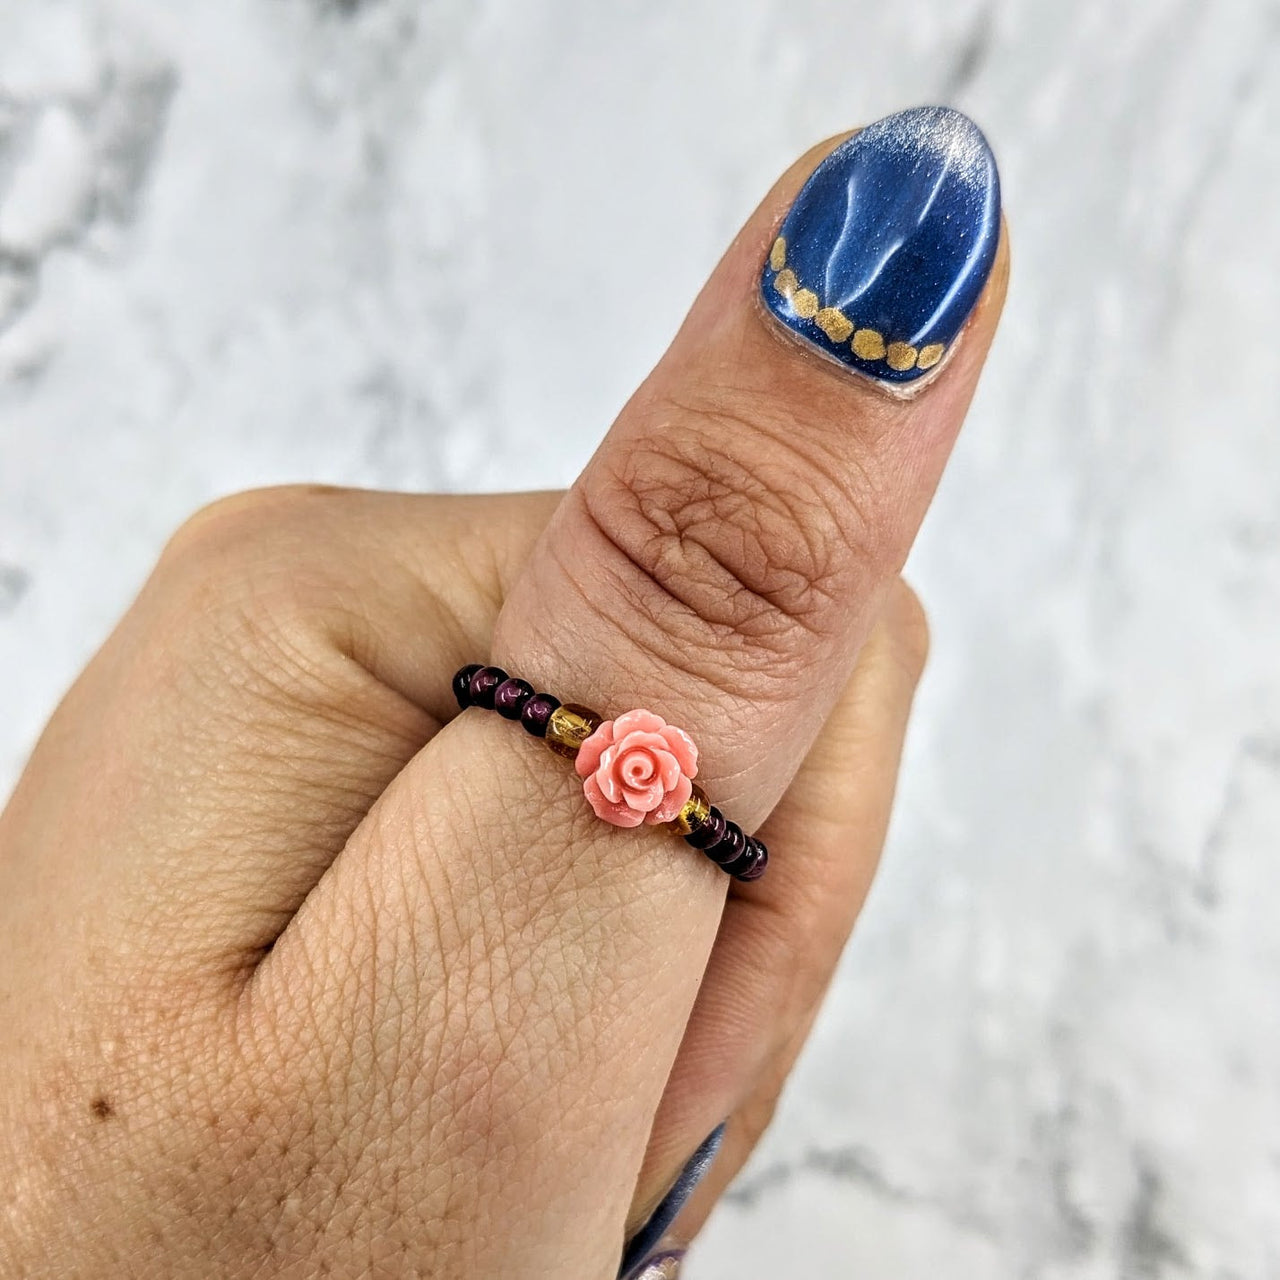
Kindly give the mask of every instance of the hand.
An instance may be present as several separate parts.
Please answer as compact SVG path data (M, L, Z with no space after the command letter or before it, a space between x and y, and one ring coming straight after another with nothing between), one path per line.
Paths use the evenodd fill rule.
M1000 310L1008 261L1003 245L957 346L918 397L897 399L788 336L759 306L760 273L782 215L830 143L788 171L729 249L672 345L568 492L446 497L299 488L242 494L200 512L174 537L137 601L56 711L0 823L0 1160L5 1168L0 1275L612 1277L623 1249L707 1133L728 1117L725 1147L677 1225L687 1240L758 1138L808 1030L869 884L885 830L902 734L926 645L922 612L897 577L971 396ZM768 875L741 886L663 828L616 829L593 817L572 768L511 722L453 704L452 672L482 659L607 715L647 706L690 731L702 750L698 779L718 806L772 848ZM791 303L775 263L765 285L781 315Z

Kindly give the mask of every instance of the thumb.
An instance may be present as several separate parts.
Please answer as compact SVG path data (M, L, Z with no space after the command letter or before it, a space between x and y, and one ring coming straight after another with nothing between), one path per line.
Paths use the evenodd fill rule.
M858 651L908 551L975 387L1002 303L1004 274L996 165L978 128L950 109L905 111L800 162L782 178L730 247L659 366L638 390L553 515L501 611L488 660L563 700L586 704L607 719L642 706L686 730L699 746L698 781L714 804L751 832L780 798L850 674ZM584 800L582 779L517 726L475 709L449 724L391 786L268 959L283 1002L294 1002L321 957L361 975L307 996L315 1021L397 1026L395 1071L377 1084L416 1096L430 1082L432 1106L401 1111L406 1150L448 1152L451 1172L439 1206L456 1232L459 1274L603 1274L615 1255L649 1130L716 932L728 877L660 825L623 830L598 820Z
M996 323L998 306L987 307L957 341L988 280L1000 246L999 191L994 161L978 128L954 110L918 109L887 118L840 144L811 174L812 155L788 172L737 237L659 365L633 397L551 519L497 621L492 660L533 682L608 713L647 705L694 733L704 752L700 775L718 805L751 829L770 811L847 679L858 651L904 561L967 408Z

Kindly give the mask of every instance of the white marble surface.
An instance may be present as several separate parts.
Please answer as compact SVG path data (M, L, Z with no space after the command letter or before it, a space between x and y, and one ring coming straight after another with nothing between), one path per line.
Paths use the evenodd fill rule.
M1280 7L1262 0L928 0L899 6L784 0L502 3L497 0L0 0L0 720L0 791L7 787L55 699L136 589L166 533L198 503L243 486L294 479L439 488L506 487L518 453L529 485L566 483L663 345L733 229L791 156L819 137L914 101L951 100L984 123L1001 158L1015 247L1014 288L989 373L912 567L936 631L887 864L776 1127L705 1236L692 1276L993 1277L1249 1280L1280 1275L1280 291ZM490 328L492 306L522 322Z

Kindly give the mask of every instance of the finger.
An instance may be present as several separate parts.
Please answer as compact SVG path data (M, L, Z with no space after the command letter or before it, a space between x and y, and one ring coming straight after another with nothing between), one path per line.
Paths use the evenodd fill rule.
M715 1158L682 1205L678 1214L664 1234L664 1245L669 1248L683 1250L696 1239L712 1213L747 1165L773 1119L790 1075L810 1033L818 1012L816 1007L808 1021L796 1029L793 1040L769 1065L745 1099L723 1124L721 1140Z
M839 290L861 272L884 333L927 334L934 315L964 327L915 399L894 398L811 341L798 342L758 302L782 212L802 187L816 156L789 172L730 248L663 361L628 405L550 521L498 617L491 658L538 686L611 715L641 705L688 729L700 744L699 778L715 802L751 830L785 791L837 697L909 547L969 401L1001 306L1003 272L991 273L998 235L995 171L979 133L952 112L923 112L866 131L822 172L843 177L846 203L876 205L883 224L877 240L830 237L830 219L810 224ZM418 1208L475 1224L492 1216L483 1188L500 1176L505 1219L522 1234L524 1270L553 1269L624 1222L645 1144L719 921L726 882L713 866L656 829L614 831L584 812L581 787L530 739L496 717L470 711L445 728L390 787L258 971L253 998L276 1011L305 1005L315 1026L395 1027L377 1059L376 1087L419 1095L425 1078L440 1089L436 1107L407 1121L394 1141L450 1153L450 1199ZM494 1236L471 1232L458 1268L497 1272L515 1265ZM867 251L893 264L891 296L880 296ZM555 1167L591 1157L589 1180L546 1176ZM475 1137L480 1119L501 1144L500 1160ZM911 258L920 269L909 301L901 267ZM600 1253L582 1259L584 1272L610 1262Z
M758 1140L820 1005L875 874L889 821L904 735L928 645L925 616L911 588L899 581L863 650L852 676L791 785L763 827L761 836L788 856L776 858L767 881L734 886L699 995L656 1118L637 1197L636 1226L671 1183L700 1137L729 1116L729 1126L710 1183L723 1188L749 1142ZM679 1219L678 1230L688 1240L697 1211L691 1208ZM709 1202L700 1186L697 1203Z
M558 493L433 497L299 486L237 495L200 512L175 536L139 597L55 712L2 819L0 848L6 891L0 898L0 929L36 949L68 919L84 920L101 957L118 951L120 963L159 972L242 974L281 929L380 793L455 709L448 679L469 654L487 646L501 601L560 497Z
M571 688L576 699L615 707L622 696L682 707L708 740L705 777L724 780L717 792L753 825L770 809L822 722L807 713L829 710L911 544L972 394L1003 299L1007 256L998 249L990 207L983 205L994 271L972 322L938 377L913 401L887 399L881 386L853 376L784 333L756 301L761 251L776 240L777 215L814 161L810 157L784 181L735 241L666 356L628 406L552 519L496 626L494 659L547 684ZM934 198L932 217L952 213L944 199ZM977 226L955 230L981 239ZM636 694L621 691L620 671Z

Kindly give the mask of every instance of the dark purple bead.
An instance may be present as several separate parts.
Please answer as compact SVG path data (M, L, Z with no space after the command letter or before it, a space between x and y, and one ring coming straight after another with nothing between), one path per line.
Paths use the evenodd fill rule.
M471 705L471 699L469 686L471 677L481 669L482 663L472 663L461 668L453 678L452 686L454 695L460 707L464 709Z
M744 851L738 858L721 864L724 871L735 878L746 881L753 879L763 870L763 861L767 859L767 854L763 854L764 848L763 844L751 837L744 837ZM756 871L759 863L760 869Z
M520 719L523 706L534 693L533 687L527 682L511 676L495 689L493 708L506 719L513 720Z
M749 837L749 851L754 854L754 861L752 865L737 873L737 878L743 882L749 882L760 878L767 868L769 857L767 848L764 843L753 837Z
M711 806L707 817L702 824L683 837L694 848L705 850L723 839L728 824L723 814L715 806Z
M735 823L729 822L724 837L716 844L704 850L708 857L719 866L726 868L742 857L747 847L747 837Z
M469 683L470 696L473 704L486 709L494 709L494 694L498 686L508 679L507 673L498 667L487 666L479 669L472 676Z
M754 865L757 860L752 850L748 847L744 847L743 853L730 861L721 864L721 869L728 875L735 879L741 879Z
M553 712L561 705L560 700L547 693L534 693L525 702L520 713L521 724L530 734L537 737L545 737L548 722Z

